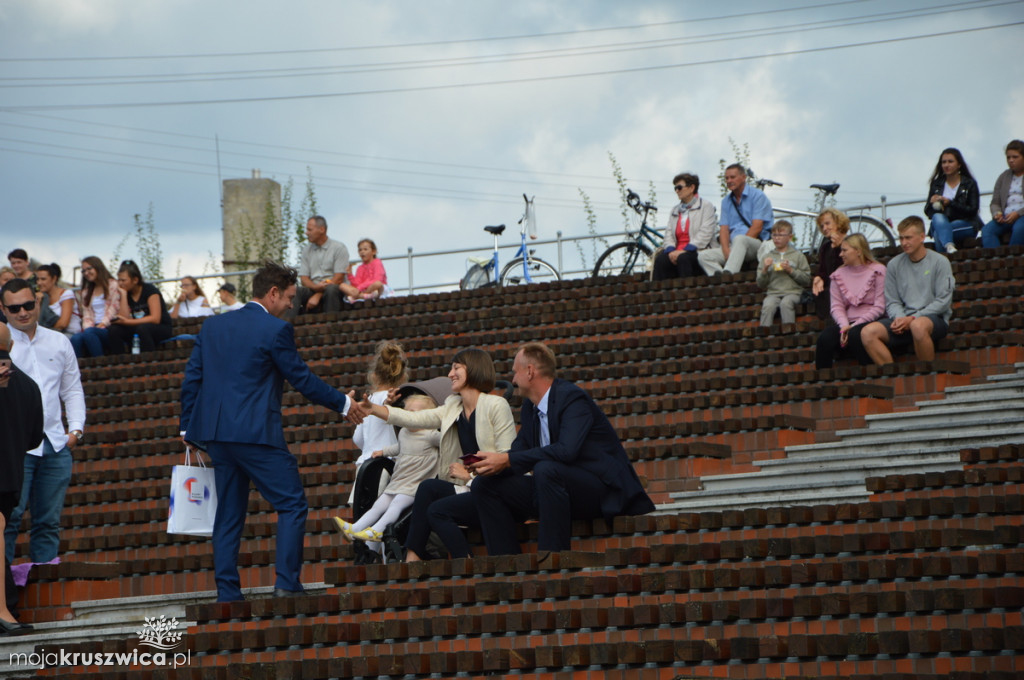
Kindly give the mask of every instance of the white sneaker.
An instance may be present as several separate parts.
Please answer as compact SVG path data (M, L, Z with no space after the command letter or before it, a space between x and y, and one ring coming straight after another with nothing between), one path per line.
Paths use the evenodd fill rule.
M945 249L946 253L951 255L957 252L957 248L955 247L954 243L950 243L946 244Z

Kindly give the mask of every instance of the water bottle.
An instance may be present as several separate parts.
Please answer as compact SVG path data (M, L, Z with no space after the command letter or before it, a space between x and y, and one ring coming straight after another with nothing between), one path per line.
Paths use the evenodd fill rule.
M133 335L133 336L131 353L136 355L140 354L141 350L140 345L140 340L138 334Z

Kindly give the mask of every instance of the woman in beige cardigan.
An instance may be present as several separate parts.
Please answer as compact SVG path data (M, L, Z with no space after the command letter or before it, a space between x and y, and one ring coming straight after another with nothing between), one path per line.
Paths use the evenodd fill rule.
M437 532L453 557L468 557L471 550L459 525L479 526L475 508L468 493L471 476L464 462L479 451L508 451L516 433L511 407L504 398L489 394L494 387L496 378L493 362L489 354L483 350L472 348L459 351L453 359L449 374L454 394L438 408L413 412L363 401L361 405L367 411L393 425L417 428L440 428L441 434L437 478L423 481L417 489L406 543L407 561L419 561L425 553L430 530Z

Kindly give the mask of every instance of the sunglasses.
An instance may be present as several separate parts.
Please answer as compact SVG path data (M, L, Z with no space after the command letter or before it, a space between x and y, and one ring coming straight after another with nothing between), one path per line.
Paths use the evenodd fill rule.
M32 300L21 304L6 305L6 309L12 314L17 314L23 309L30 312L34 310L36 306L36 301Z
M681 184L677 184L673 186L675 191L679 191L683 189L684 187L685 186Z

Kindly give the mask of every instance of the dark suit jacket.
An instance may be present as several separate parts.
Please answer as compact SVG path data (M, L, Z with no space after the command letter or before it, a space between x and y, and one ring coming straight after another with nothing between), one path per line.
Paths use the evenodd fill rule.
M20 371L12 361L11 373L7 386L0 389L0 492L13 492L22 490L24 472L24 459L27 451L34 449L40 445L43 439L44 414L40 391L36 383L26 374Z
M548 423L550 442L548 446L540 447L536 405L525 399L521 411L521 428L510 450L509 460L512 471L520 475L531 471L537 463L547 460L555 461L579 467L597 476L608 488L600 503L605 517L645 514L654 510L654 506L644 490L612 425L591 397L579 387L562 379L555 379L548 398Z
M310 400L339 412L344 408L346 397L313 374L298 353L294 340L294 329L290 323L273 316L257 303L251 302L240 309L227 314L208 318L203 324L186 367L181 396L181 430L186 432L186 440L198 443L213 441L257 444L286 448L282 427L281 406L284 379Z

